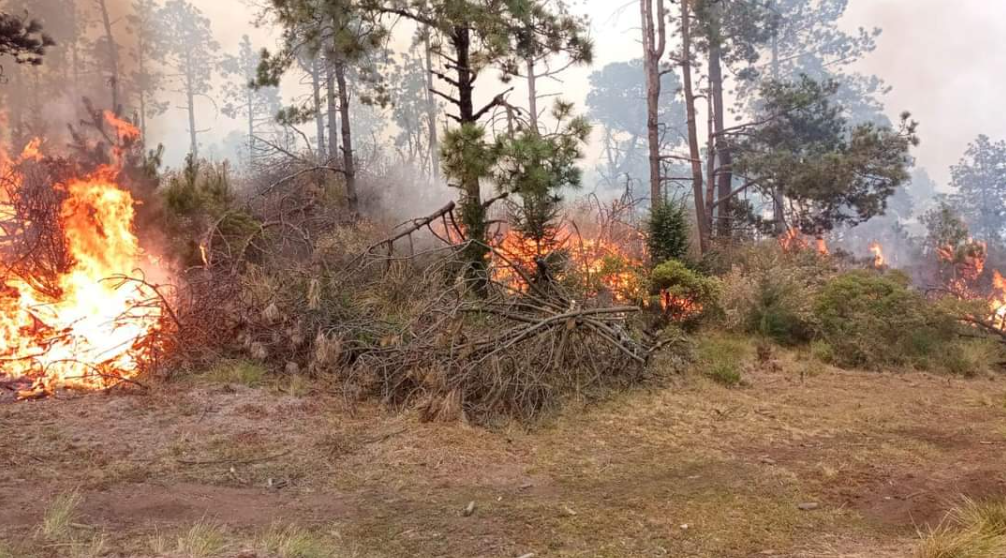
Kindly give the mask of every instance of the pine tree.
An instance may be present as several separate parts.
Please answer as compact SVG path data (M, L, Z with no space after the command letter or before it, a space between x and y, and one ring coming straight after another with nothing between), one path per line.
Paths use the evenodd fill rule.
M197 102L199 98L207 96L212 91L214 74L217 66L217 53L221 47L213 37L210 27L210 20L197 8L186 0L168 0L158 13L158 23L163 34L165 61L175 75L172 80L184 98L184 108L187 112L190 141L190 154L198 157L199 150L198 135L204 131L197 127L196 114Z

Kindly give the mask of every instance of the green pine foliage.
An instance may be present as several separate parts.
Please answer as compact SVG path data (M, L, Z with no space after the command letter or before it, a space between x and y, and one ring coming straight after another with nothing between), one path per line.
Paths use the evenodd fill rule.
M661 203L653 207L648 224L648 232L647 245L651 260L655 265L670 260L682 260L687 257L689 246L689 224L685 208L682 204L670 203Z

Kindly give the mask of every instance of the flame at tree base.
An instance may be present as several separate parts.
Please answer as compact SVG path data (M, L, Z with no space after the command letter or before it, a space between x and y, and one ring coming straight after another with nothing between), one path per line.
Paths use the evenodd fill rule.
M107 389L137 376L160 351L156 337L164 329L164 302L154 288L141 279L144 270L153 271L153 263L142 250L133 229L135 203L130 193L116 184L117 169L105 167L86 177L73 179L52 187L62 197L54 223L43 223L11 218L20 215L14 201L26 181L18 166L27 160L40 161L35 143L32 152L3 167L4 190L0 194L0 215L3 221L0 231L0 249L5 273L0 278L0 378L27 380L33 387L30 393L49 392L58 388ZM45 257L25 250L24 239L37 235L40 226L61 232L67 262L52 267L51 277L28 276L15 270L19 259Z

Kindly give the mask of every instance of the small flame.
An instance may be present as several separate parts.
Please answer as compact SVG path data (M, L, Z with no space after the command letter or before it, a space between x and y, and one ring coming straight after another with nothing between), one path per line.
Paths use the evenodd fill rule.
M209 262L209 258L207 249L204 243L200 243L199 246L200 255L204 268L208 268L210 264Z
M882 251L882 247L878 241L874 241L870 243L869 248L870 251L873 255L874 259L873 266L878 269L882 268L886 265L886 261Z
M816 250L819 255L826 256L830 254L828 247L824 238L820 236L816 238Z

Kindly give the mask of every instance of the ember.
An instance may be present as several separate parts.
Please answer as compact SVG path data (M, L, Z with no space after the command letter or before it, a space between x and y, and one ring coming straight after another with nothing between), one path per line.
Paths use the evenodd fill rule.
M0 281L0 376L22 385L28 380L31 388L20 393L21 398L36 397L58 388L106 389L138 375L156 352L153 336L164 328L163 302L155 288L142 279L149 273L164 274L145 254L133 230L135 201L129 192L117 185L118 168L104 167L87 176L81 176L47 188L56 195L50 222L28 219L23 206L29 197L24 165L45 165L39 142L33 141L17 160L8 160L0 169L0 217L0 253L6 270ZM65 257L46 266L25 266L23 261L47 257L24 243L42 234L52 235ZM133 127L109 114L105 118L120 135L137 133Z

